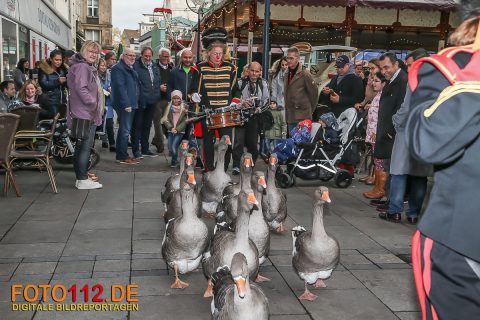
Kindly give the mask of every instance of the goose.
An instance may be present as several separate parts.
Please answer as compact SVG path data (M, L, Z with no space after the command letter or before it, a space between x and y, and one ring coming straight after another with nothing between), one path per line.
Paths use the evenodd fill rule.
M212 288L211 275L220 267L225 265L229 266L235 253L240 252L245 255L248 263L248 270L250 278L255 278L258 272L258 251L256 245L249 238L248 234L250 213L254 205L258 205L253 193L249 195L242 190L239 195L238 200L238 215L236 223L236 227L234 232L226 231L217 232L214 236L210 248L210 252L204 256L203 269L205 275L208 279L208 286L203 297L208 297L212 296Z
M222 199L217 208L216 213L216 218L217 222L226 222L228 225L235 221L237 214L238 195L242 189L249 193L253 193L253 190L251 188L251 178L253 170L253 156L249 153L243 153L240 164L240 182L236 184L230 184L224 188L222 195Z
M268 300L261 288L249 281L248 263L246 258L242 253L238 252L234 254L231 263L231 268L224 266L212 275L212 279L214 296L211 303L212 318L215 320L227 319L234 320L264 320L269 319L269 311Z
M167 210L168 204L174 191L180 189L180 179L185 167L184 162L184 158L188 151L188 140L182 140L179 147L179 163L180 161L179 171L175 174L171 176L166 180L165 184L164 189L161 194L161 198L164 205L165 212Z
M185 157L185 166L188 166L183 172L181 176L180 185L180 189L174 191L170 198L170 202L169 202L166 210L164 216L165 223L174 218L176 218L182 215L182 211L181 188L184 183L190 183L191 187L195 189L194 204L194 211L199 218L201 216L200 203L199 197L197 193L196 182L194 173L193 162L194 156L188 153Z
M216 211L216 207L221 200L223 189L231 182L231 178L224 170L225 154L231 142L228 135L224 135L219 142L217 150L217 159L216 168L212 171L206 172L203 177L202 186L200 193L203 212L206 212L209 217L213 217L213 215Z
M305 291L299 298L303 300L314 301L317 297L307 289L307 284L313 284L317 288L327 287L323 280L329 278L339 261L339 257L340 253L338 241L334 238L326 233L323 222L323 208L325 202L331 203L327 187L320 187L315 192L315 200L313 212L313 216L312 231L308 231L304 228L299 226L292 229L293 247L293 253L292 263L295 270L300 277L305 283Z
M254 208L250 216L249 225L249 237L256 246L259 253L259 265L265 261L269 251L270 245L270 238L269 227L263 215L262 208L262 201L263 193L267 186L264 173L257 170L252 176L251 181L252 186L254 189L254 195L258 202L257 208ZM271 280L258 274L255 280L257 282L269 281Z
M169 266L175 270L175 280L171 287L181 289L188 287L189 284L180 280L178 274L184 274L196 269L200 265L203 254L208 244L208 229L205 223L196 215L195 211L196 193L191 183L182 183L181 195L182 211L182 215L168 221L162 243L162 255ZM194 178L193 173L193 169L190 167L185 170L189 176Z
M267 182L266 195L262 199L262 207L265 218L270 228L280 233L286 231L283 224L287 216L287 198L284 192L275 186L275 177L278 165L278 159L275 153L270 155L267 176Z

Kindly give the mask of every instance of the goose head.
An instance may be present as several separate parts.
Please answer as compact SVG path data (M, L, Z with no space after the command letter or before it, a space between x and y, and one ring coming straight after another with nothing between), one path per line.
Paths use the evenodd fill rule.
M223 151L227 150L228 147L232 145L230 137L227 135L223 135L220 140L218 146L218 151Z
M277 153L272 153L269 158L268 164L268 168L273 171L276 171L278 164L278 158L276 154Z
M251 184L255 191L262 192L266 189L267 186L264 173L260 171L255 171L251 179Z
M181 184L180 188L181 186L182 190L185 185L190 185L193 189L196 185L196 181L194 173L193 160L193 155L191 154L186 154L184 161L185 167L184 171L182 173L182 177L180 182Z
M315 199L318 204L324 204L325 202L330 203L331 203L331 198L330 200L328 188L324 186L321 186L315 190Z
M241 174L242 173L251 173L253 169L254 164L252 154L250 153L244 153L241 158L240 167Z
M259 204L257 199L254 194L252 190L241 190L238 197L238 211L242 210L250 212L254 209L256 209L258 204Z
M246 257L242 253L238 252L233 255L231 265L231 272L233 280L234 280L237 291L239 297L243 299L247 293L247 284L249 272Z

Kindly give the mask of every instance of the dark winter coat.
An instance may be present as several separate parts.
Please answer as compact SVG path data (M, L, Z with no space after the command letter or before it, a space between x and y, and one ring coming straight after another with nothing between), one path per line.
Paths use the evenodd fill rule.
M342 80L338 84L338 75L333 78L327 86L340 96L339 103L332 103L330 100L330 95L322 92L321 95L320 102L323 104L328 105L330 109L334 114L337 117L344 111L349 108L354 107L355 104L363 101L365 94L365 90L363 84L362 79L352 73L348 73L350 74L345 75Z
M381 159L390 159L391 157L396 132L394 126L392 118L395 113L399 110L404 100L406 94L407 80L408 82L406 71L401 70L397 77L391 82L384 87L380 100L380 105L378 113L378 118L375 149L374 156Z
M158 64L152 62L153 82L152 82L148 68L144 64L139 57L134 64L134 68L137 73L138 77L140 93L139 100L139 108L145 108L147 104L152 105L156 104L160 99L160 87L161 81L160 76L160 72Z
M139 91L139 87L138 76L135 70L127 65L122 58L116 65L112 67L111 72L111 86L112 90L111 95L113 107L116 109L123 110L128 107L132 107L134 109L138 109Z
M55 116L55 110L50 103L49 99L43 94L37 96L35 102L31 103L28 102L24 100L21 102L25 105L32 105L37 104L42 110L40 111L39 118L40 120L53 119Z
M181 64L176 67L172 69L169 75L167 87L167 96L170 101L171 97L171 92L175 90L180 90L183 96L183 100L188 101L187 95L191 92L194 75L198 74L198 69L191 67L188 74L183 70L183 66Z
M41 62L38 73L38 80L43 93L49 98L51 104L58 106L63 103L66 103L67 99L66 94L67 83L60 84L59 77L66 77L68 71L68 67L63 64L57 69L52 66L50 59Z

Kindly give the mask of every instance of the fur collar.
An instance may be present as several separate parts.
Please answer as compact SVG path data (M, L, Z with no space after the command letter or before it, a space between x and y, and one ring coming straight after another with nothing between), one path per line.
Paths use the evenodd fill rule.
M49 75L55 73L56 71L49 61L50 60L43 60L40 64L40 68L44 73ZM59 67L67 70L68 70L68 66L62 63L63 64Z

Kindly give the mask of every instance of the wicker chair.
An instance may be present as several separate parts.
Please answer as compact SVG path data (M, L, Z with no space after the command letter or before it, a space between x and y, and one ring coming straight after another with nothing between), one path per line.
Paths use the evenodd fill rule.
M20 197L20 193L13 174L11 165L9 160L10 158L14 136L20 122L20 116L8 113L0 114L0 164L5 170L4 195L7 195L9 187L11 184L18 198Z
M13 149L10 155L10 159L9 163L10 167L15 160L25 161L33 161L40 167L45 167L49 176L52 188L54 193L58 193L55 178L50 160L50 151L54 132L59 115L58 113L52 121L51 131L21 131L16 134L14 138L14 144ZM45 143L41 149L31 150L20 150L15 148L15 141L19 139L29 139L39 141L43 140Z

